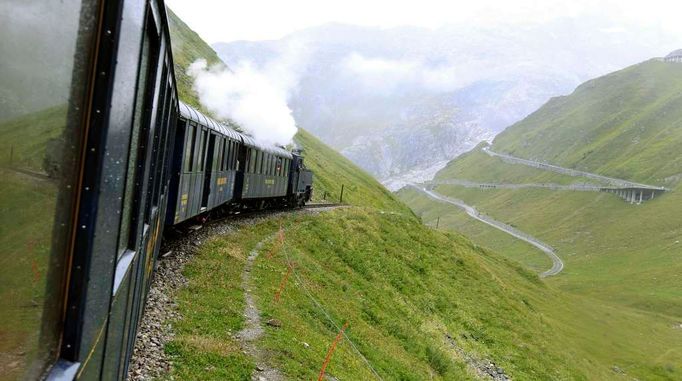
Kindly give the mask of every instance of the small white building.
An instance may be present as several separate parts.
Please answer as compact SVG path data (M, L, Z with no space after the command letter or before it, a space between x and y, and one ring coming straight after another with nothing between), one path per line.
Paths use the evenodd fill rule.
M682 49L679 49L672 52L665 57L664 56L664 61L667 62L671 62L682 63Z

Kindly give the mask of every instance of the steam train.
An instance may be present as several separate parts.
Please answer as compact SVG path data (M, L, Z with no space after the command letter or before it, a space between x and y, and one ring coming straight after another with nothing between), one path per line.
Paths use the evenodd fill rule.
M210 214L273 207L294 207L304 205L312 196L312 176L299 152L262 144L179 101L164 0L85 0L44 3L18 3L0 9L4 20L3 38L14 42L0 48L0 54L8 65L1 70L20 70L35 61L42 69L34 71L34 78L12 82L7 94L23 97L27 110L22 111L50 134L59 136L49 143L51 175L35 178L0 168L16 188L35 190L45 202L15 228L21 232L29 224L33 230L47 232L40 246L15 233L16 247L27 247L26 252L17 252L17 268L24 269L23 260L33 261L34 276L12 278L13 293L0 293L14 341L0 338L0 368L8 379L92 380L125 378L165 227L204 217ZM29 313L17 296L25 291L32 293ZM10 17L12 12L30 12L32 17ZM50 118L51 123L41 123L42 118ZM3 78L19 74L2 73Z

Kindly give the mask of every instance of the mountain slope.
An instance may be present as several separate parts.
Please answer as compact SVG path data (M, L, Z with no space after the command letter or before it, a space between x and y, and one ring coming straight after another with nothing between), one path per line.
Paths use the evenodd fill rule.
M680 240L682 233L682 182L680 162L682 158L682 66L651 60L585 83L569 96L554 99L522 121L508 128L494 140L492 150L632 180L653 182L669 187L671 191L639 205L632 205L610 193L565 191L545 189L480 189L449 184L436 186L435 191L474 206L482 213L527 233L553 246L565 263L564 272L546 280L548 284L590 300L622 306L623 310L641 310L657 319L682 319ZM441 227L465 233L477 243L489 247L537 272L543 271L548 265L540 252L473 220L457 209L447 209L408 188L398 194L427 223L432 224L439 220ZM450 162L434 179L441 183L451 179L488 183L523 184L577 184L586 180L504 162L483 152L480 147ZM647 336L647 325L635 329L640 336L673 352L680 349ZM682 363L676 358L669 369L680 370ZM670 327L671 335L680 330L677 323ZM650 355L641 350L642 359Z
M354 206L318 214L289 214L241 228L238 232L209 239L185 272L189 283L178 298L182 319L175 324L176 337L166 348L173 358L173 375L178 379L215 380L246 377L260 364L243 354L236 335L245 325L240 281L248 253L264 242L250 273L255 281L252 290L263 321L274 319L282 323L279 327L265 326L265 336L257 343L267 355L266 361L292 379L315 379L338 327L349 321L347 334L361 355L345 339L340 342L326 372L340 379L372 379L374 370L384 379L478 379L486 361L491 361L513 379L535 380L552 379L580 380L599 379L628 379L611 369L615 364L631 377L666 380L677 371L677 352L664 353L682 338L682 332L670 332L671 321L654 319L642 313L574 297L546 286L534 275L457 234L439 232L426 227L370 177L309 134L302 132L296 139L306 155L307 164L316 171L316 192L336 190L340 181L353 190L346 199ZM648 341L639 340L639 326L649 327ZM275 238L281 226L285 233L282 247ZM285 280L289 261L295 262L294 273ZM640 350L649 352L652 356L642 359ZM281 289L281 301L272 298Z
M171 41L177 87L180 99L190 105L210 115L205 108L202 107L199 101L198 96L192 87L193 81L186 72L189 66L198 59L205 59L209 65L225 65L221 60L213 49L200 38L198 34L188 27L172 10L168 9L169 28L171 36Z
M253 281L250 291L264 322L273 319L256 345L262 348L267 365L277 367L290 379L315 379L340 325L347 321L350 340L341 340L326 371L339 379L370 379L376 373L384 379L479 379L481 374L503 372L514 379L533 380L558 379L574 380L647 378L665 380L679 376L681 331L669 332L673 321L606 303L597 303L557 291L514 263L455 234L439 232L428 228L370 176L302 129L295 141L305 152L307 165L315 171L316 199L327 192L335 199L344 184L344 198L351 206L323 213L288 213L242 226L237 230L228 229L202 243L199 254L184 269L187 284L177 299L181 318L173 323L175 336L165 349L174 362L171 378L203 380L248 379L263 366L247 355L237 335L245 327L243 277L248 272ZM262 252L252 266L246 269L248 255L257 249ZM638 327L648 327L646 340L642 339ZM274 295L281 288L281 300L276 303ZM287 283L288 266L292 273Z
M638 181L648 181L664 184L666 178L682 173L682 69L682 65L651 60L582 84L570 96L555 98L525 119L504 131L495 138L493 149L527 158L534 158L570 167Z

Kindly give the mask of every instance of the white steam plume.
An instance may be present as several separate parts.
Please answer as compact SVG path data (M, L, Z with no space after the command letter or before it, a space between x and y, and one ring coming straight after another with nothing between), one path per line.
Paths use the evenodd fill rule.
M248 62L241 62L231 69L209 66L203 58L192 63L186 72L194 79L194 88L198 94L200 102L209 110L219 117L233 120L258 141L267 144L285 145L291 143L298 129L287 102L298 83L298 74L303 63L302 55L303 49L298 45L288 47L287 51L278 59L272 61L263 68L258 68Z

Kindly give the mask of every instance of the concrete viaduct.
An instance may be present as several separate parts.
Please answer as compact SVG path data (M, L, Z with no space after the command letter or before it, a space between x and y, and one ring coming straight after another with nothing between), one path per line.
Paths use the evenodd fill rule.
M574 188L566 190L598 191L612 193L633 204L640 204L645 201L653 199L656 196L668 191L667 188L632 182L627 180L609 177L592 173L558 166L554 165L516 157L511 155L501 153L497 153L490 150L490 145L482 148L483 152L492 157L496 157L507 163L514 164L519 164L539 169L553 172L575 177L583 177L604 182L609 185L600 187L582 185L580 190L573 186L568 186ZM552 184L548 184L555 189L559 189L566 188ZM480 188L488 188L488 186L483 186Z

